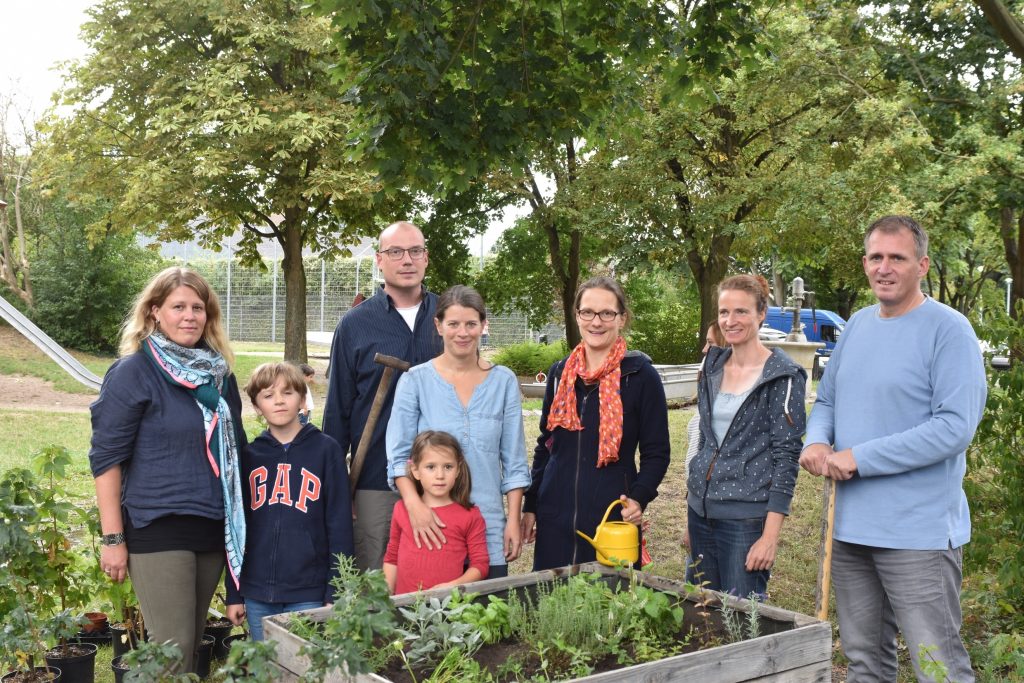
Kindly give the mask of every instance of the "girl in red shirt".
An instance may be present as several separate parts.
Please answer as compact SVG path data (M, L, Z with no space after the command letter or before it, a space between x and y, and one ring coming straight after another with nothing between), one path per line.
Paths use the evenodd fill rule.
M424 548L414 536L408 513L401 499L395 504L387 550L383 562L383 571L392 593L404 593L431 588L449 587L486 578L489 566L484 520L479 508L470 503L471 482L470 471L457 439L446 432L427 430L418 435L412 445L409 463L409 470L421 499L440 519L446 542L438 549Z

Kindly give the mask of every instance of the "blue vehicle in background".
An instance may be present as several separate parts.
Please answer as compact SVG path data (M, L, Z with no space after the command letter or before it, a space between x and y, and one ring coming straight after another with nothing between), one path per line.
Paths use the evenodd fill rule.
M823 342L825 346L817 351L818 355L829 356L837 343L839 337L845 326L846 321L836 313L831 310L802 308L800 312L803 325L803 332L809 342ZM776 306L769 306L764 324L768 327L788 334L792 328L793 313Z

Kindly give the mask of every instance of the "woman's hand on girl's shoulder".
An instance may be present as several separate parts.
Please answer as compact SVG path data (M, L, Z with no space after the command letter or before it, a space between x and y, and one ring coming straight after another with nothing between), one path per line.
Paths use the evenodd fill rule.
M429 506L421 501L417 504L406 505L414 540L418 548L426 546L428 550L439 549L447 542L442 529L446 525Z

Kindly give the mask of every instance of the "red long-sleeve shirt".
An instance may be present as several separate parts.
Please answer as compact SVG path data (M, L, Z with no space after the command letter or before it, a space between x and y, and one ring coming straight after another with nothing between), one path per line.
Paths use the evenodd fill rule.
M489 563L484 520L478 507L474 506L469 510L456 503L432 509L446 526L443 529L446 541L440 550L430 550L425 547L417 548L414 540L408 512L403 501L397 501L393 513L388 546L382 562L397 565L396 594L405 593L430 588L439 584L457 579L465 573L467 565L478 569L484 579L488 576Z

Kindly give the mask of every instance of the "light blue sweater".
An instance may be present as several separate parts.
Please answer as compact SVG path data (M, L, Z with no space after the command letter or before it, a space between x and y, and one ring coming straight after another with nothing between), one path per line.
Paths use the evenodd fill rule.
M919 306L897 318L880 318L878 304L857 312L846 325L818 389L818 397L809 419L805 443L833 444L836 451L852 447L858 470L853 479L838 483L834 538L851 543L894 549L934 550L959 547L969 541L971 529L968 506L962 483L966 468L966 451L984 411L987 389L983 361L976 336L966 317L929 297Z
M453 385L445 381L429 361L413 368L402 376L398 383L386 437L388 461L387 477L390 487L395 488L395 478L406 474L412 442L417 434L428 429L448 432L458 439L468 462L472 478L471 501L479 507L486 523L488 548L491 565L504 565L503 537L506 520L502 496L511 490L530 487L531 479L526 453L519 384L516 377L507 367L495 366L475 389L466 408L459 400Z

